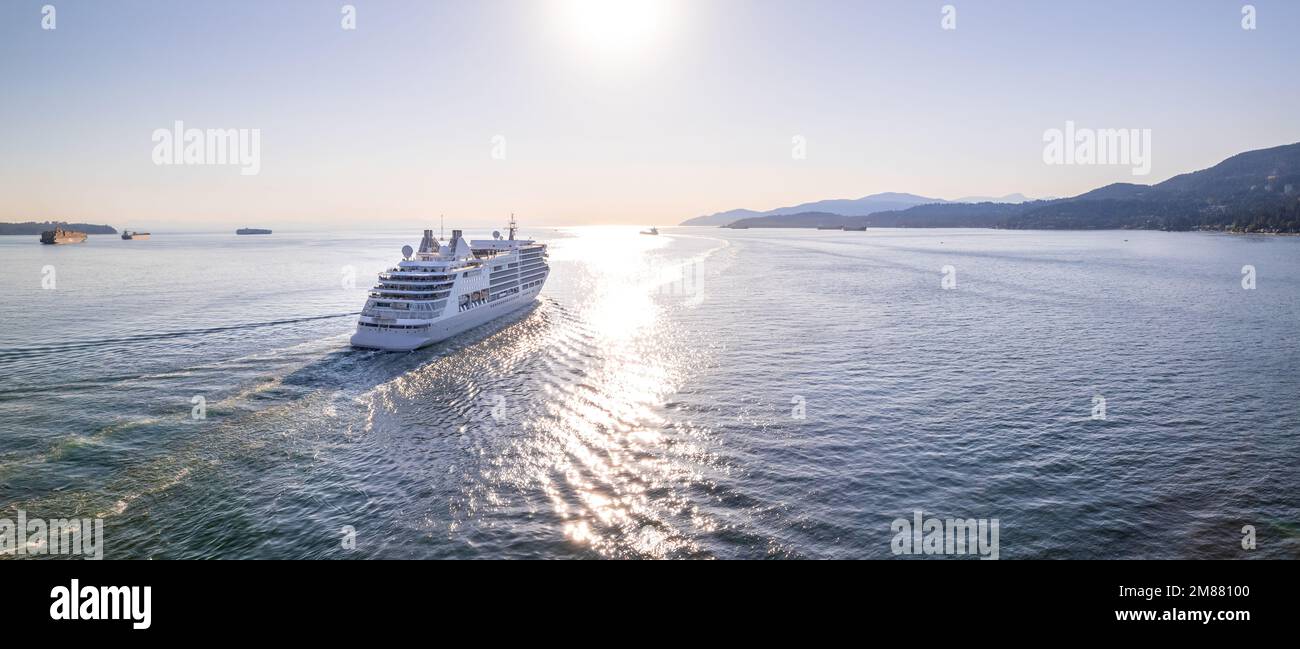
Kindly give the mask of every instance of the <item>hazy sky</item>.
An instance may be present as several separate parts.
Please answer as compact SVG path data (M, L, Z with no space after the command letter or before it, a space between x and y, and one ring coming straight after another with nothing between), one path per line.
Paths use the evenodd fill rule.
M134 228L175 229L248 224L297 228L434 223L496 225L513 211L523 220L548 224L607 222L666 225L695 215L739 207L766 209L813 200L898 190L949 199L976 194L1072 195L1112 181L1155 182L1246 150L1300 141L1300 2L1256 0L1257 29L1243 30L1240 1L1130 2L661 0L146 2L123 1L2 0L0 13L0 220L84 220ZM1119 166L1049 166L1043 162L1043 132L1071 120L1082 127L1152 129L1151 175L1142 178ZM155 165L153 132L179 120L191 128L260 129L260 174L242 176L237 166ZM956 30L941 29L943 4L956 7ZM44 4L55 6L55 30L41 29ZM356 30L342 29L344 4L355 6ZM791 156L794 136L806 138L806 159Z

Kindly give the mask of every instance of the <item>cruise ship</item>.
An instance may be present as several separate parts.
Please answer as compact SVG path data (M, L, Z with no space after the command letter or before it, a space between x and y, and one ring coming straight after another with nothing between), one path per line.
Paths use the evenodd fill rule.
M549 274L546 244L515 238L517 228L512 215L508 228L509 238L502 239L500 232L493 232L493 239L468 241L455 229L447 243L438 242L431 229L424 231L419 250L414 252L407 245L403 250L404 259L396 266L380 273L378 283L371 291L359 318L356 332L350 339L354 347L394 351L408 351L441 341L530 304L541 290Z

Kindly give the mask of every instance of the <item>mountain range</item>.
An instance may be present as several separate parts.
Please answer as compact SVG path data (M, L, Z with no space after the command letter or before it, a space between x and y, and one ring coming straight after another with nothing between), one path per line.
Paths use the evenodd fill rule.
M969 197L951 201L906 193L886 192L866 196L856 199L831 199L778 208L762 212L746 209L738 209L697 217L685 221L680 225L728 225L743 219L752 219L764 217L810 213L827 213L845 216L864 216L879 212L905 209L918 205L938 203L963 203L986 202L1018 203L1030 200L1021 194L1011 194L1000 198L982 197Z
M1017 194L990 200L974 197L953 201L896 193L876 194L853 200L819 201L765 212L734 210L688 220L682 225L719 225L725 227L824 227L842 225L853 227L984 227L1022 229L1151 229L1174 230L1206 229L1251 232L1300 232L1300 143L1235 154L1209 169L1182 174L1153 185L1113 183L1070 198L1027 200Z

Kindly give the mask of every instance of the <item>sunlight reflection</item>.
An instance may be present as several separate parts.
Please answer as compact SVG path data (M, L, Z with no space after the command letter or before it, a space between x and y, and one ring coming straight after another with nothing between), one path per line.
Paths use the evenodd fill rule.
M692 471L669 459L660 427L665 423L657 410L678 385L682 372L680 352L670 343L661 305L655 300L655 288L663 282L662 254L669 237L638 236L635 230L617 227L584 228L553 248L552 261L570 263L583 276L563 298L578 314L574 337L593 352L584 356L578 381L557 387L547 406L553 422L550 455L563 478L563 485L549 485L548 492L556 514L564 519L563 534L572 541L613 556L630 552L655 557L690 548L683 534L674 530L669 518L677 513L671 499L655 501L647 493L661 493L689 478Z

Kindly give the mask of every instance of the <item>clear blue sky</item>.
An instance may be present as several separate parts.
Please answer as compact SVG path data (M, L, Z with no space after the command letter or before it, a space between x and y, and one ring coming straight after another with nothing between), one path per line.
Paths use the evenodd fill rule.
M1201 1L1134 2L658 0L552 0L417 2L350 0L357 10L357 30L341 29L340 2L3 0L0 11L0 220L77 219L131 227L182 228L235 224L350 226L424 223L444 212L449 223L495 224L511 211L536 223L667 223L736 206L763 209L813 200L898 190L946 198L977 194L1071 195L1113 181L1155 182L1246 150L1300 141L1300 1L1257 1L1258 29L1241 29L1241 2ZM1070 120L1084 127L1152 129L1152 174L1138 179L1125 167L1048 166L1042 162L1043 132ZM261 174L243 177L235 167L153 165L151 132L179 120L191 127L261 129ZM942 5L957 7L957 30L940 29ZM40 29L43 4L56 6L57 29ZM791 159L791 137L807 139L807 159ZM491 158L494 135L506 136L506 159Z

